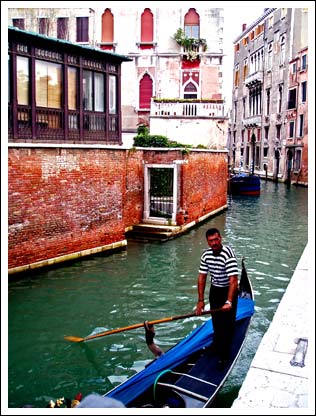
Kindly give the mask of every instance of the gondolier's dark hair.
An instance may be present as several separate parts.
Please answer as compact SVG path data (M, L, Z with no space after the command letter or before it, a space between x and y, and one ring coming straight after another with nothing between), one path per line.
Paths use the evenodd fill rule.
M206 233L206 240L208 237L209 236L213 235L217 233L220 237L221 236L220 231L216 228L211 228L207 230Z

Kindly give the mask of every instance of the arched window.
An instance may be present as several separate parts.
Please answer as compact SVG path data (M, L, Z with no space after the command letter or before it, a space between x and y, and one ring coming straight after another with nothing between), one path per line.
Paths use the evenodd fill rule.
M146 73L140 81L139 88L139 108L142 109L150 109L151 100L153 87L151 77L147 74Z
M190 38L192 38L199 39L200 35L200 18L198 14L194 8L190 8L188 12L186 14L184 20L184 27L185 35Z
M144 43L152 43L153 41L153 15L150 9L146 8L142 14L141 17L141 42Z
M190 82L185 86L184 91L184 98L189 99L196 99L197 97L197 89L195 85L191 82Z
M106 9L103 14L102 17L102 38L101 42L109 43L113 43L114 39L114 19L113 15L110 10L111 9Z

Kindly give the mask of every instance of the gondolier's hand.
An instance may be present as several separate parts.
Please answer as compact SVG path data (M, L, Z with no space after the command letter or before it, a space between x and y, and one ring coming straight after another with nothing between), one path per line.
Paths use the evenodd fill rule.
M232 308L232 304L231 302L227 300L222 307L223 310L227 310L227 311L231 309Z
M204 300L199 300L197 304L196 311L196 315L199 315L197 316L201 315L204 309L204 304L205 306Z
M155 334L154 328L152 324L149 325L148 320L144 321L145 332L145 336L147 345L153 344L153 341Z

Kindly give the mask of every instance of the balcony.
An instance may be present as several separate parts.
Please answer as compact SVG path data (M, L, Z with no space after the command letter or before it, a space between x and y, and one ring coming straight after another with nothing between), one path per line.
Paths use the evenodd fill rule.
M262 122L261 117L261 115L255 115L246 118L242 120L243 126L247 128L252 127L261 127Z
M31 142L38 143L39 141L49 143L84 143L121 144L118 114L108 115L105 112L75 111L52 108L37 107L17 105L14 112L13 107L10 103L8 109L8 116L9 120L8 133L9 142Z
M247 76L245 80L245 84L247 87L251 87L255 85L263 82L263 71L256 71L256 72L251 74Z
M176 100L169 101L169 99L156 101L154 98L151 103L151 116L168 117L188 118L193 117L212 117L216 118L220 117L224 117L224 105L223 100L193 100L195 99L187 100Z

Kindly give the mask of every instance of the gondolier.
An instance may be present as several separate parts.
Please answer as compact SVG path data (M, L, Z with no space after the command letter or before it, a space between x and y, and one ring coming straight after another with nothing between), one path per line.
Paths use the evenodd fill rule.
M237 260L233 249L227 245L222 245L222 238L220 232L217 228L212 228L207 230L206 235L207 242L210 248L204 251L201 257L198 278L198 300L195 314L200 315L205 308L204 295L208 273L210 276L210 283L209 300L211 309L215 309L222 308L222 312L212 314L212 319L214 331L214 337L211 346L212 351L218 355L219 359L219 365L224 366L229 358L235 323L237 306L238 284L238 269Z

